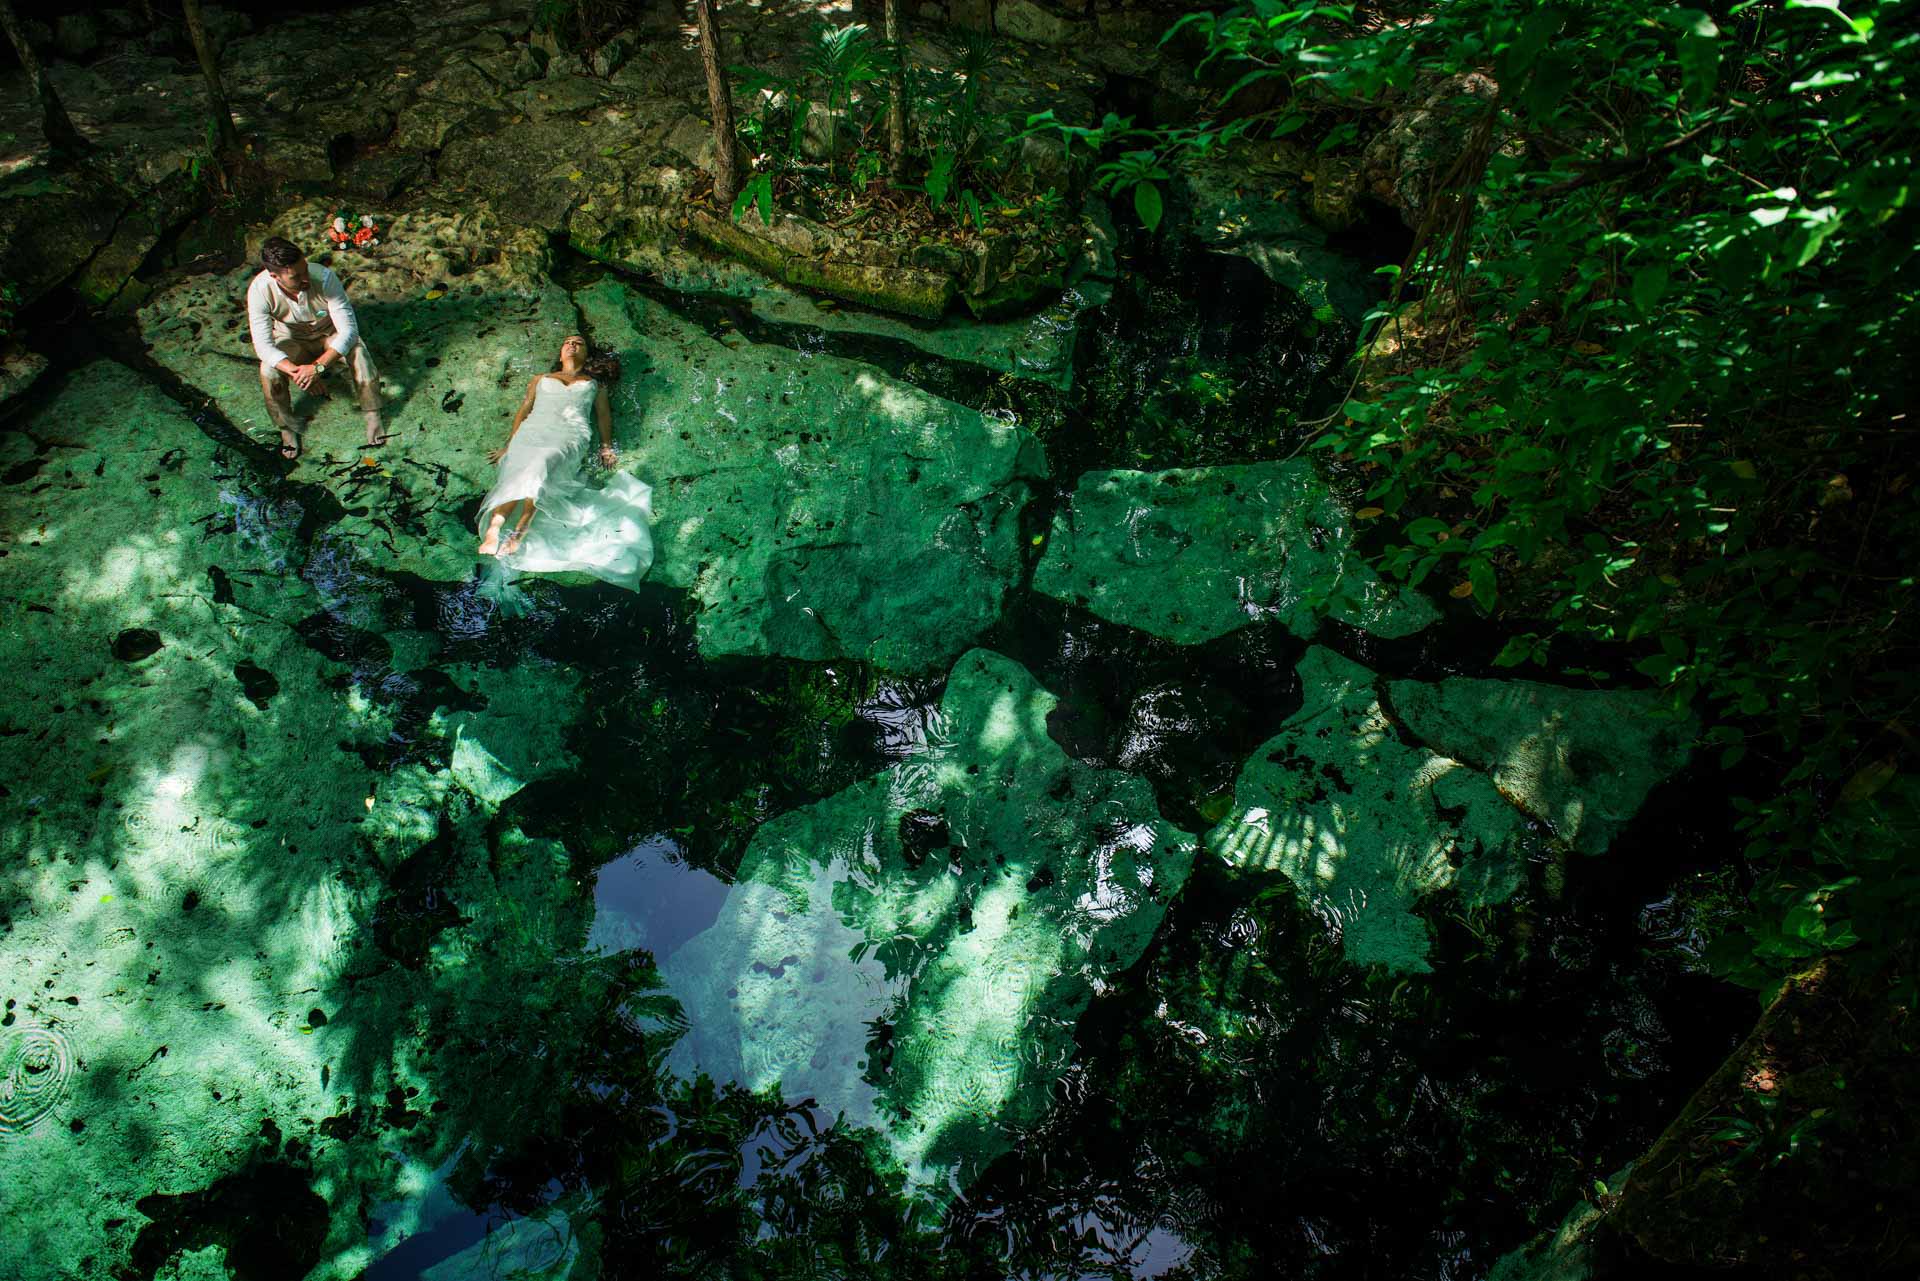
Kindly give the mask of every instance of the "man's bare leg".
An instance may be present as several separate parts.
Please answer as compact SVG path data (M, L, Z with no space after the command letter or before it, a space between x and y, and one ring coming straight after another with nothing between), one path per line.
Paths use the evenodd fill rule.
M281 442L279 451L282 458L292 462L301 454L300 420L292 413L290 379L278 369L263 369L260 376L269 419L278 430Z
M366 429L366 447L377 448L388 443L391 438L383 423L378 381L379 375L364 341L355 344L343 362L357 403L362 411Z

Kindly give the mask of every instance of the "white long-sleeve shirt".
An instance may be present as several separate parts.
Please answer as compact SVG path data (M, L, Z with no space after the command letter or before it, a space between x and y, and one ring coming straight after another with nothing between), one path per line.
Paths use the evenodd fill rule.
M345 357L358 339L356 316L337 275L327 267L309 263L309 288L296 299L289 299L265 269L256 274L247 291L248 322L253 345L262 366L273 367L288 356L278 347L274 333L275 322L302 324L332 319L334 331L326 344Z

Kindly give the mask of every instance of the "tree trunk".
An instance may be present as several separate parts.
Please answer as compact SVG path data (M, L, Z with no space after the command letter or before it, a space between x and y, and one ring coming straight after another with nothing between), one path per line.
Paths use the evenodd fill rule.
M19 24L11 0L0 0L0 27L12 45L28 81L30 89L41 109L44 134L52 156L64 159L79 155L88 149L88 143L72 122Z
M715 144L714 184L716 196L721 204L730 206L738 193L739 181L734 122L729 88L725 76L721 40L714 0L695 0L702 59L710 102Z
M888 76L889 99L886 117L887 143L890 175L896 183L904 178L906 166L906 109L904 25L900 10L900 0L883 0L884 31L891 61Z
M184 19L207 85L209 99L222 150L230 153L239 151L240 139L226 98L216 55L206 32L200 0L182 0Z

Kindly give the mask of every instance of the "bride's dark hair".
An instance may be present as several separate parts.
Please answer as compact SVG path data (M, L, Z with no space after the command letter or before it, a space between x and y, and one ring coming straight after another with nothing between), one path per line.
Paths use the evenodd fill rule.
M611 352L598 352L590 355L583 367L583 372L603 386L610 386L618 382L622 373L620 361L616 355Z
M609 387L619 381L622 372L619 358L612 352L598 350L590 340L583 337L589 355L581 367L585 375L605 387ZM551 368L556 372L561 366L557 356Z

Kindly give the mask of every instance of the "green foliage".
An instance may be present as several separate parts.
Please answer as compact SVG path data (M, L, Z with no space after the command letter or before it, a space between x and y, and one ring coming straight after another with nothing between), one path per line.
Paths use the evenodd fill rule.
M1111 112L1106 113L1100 125L1095 127L1076 126L1058 120L1053 109L1028 115L1020 138L1049 133L1057 134L1061 141L1064 155L1070 160L1074 158L1076 144L1082 156L1098 156L1104 149L1132 140L1158 137L1155 131L1135 128L1133 116L1123 117Z
M1118 197L1132 191L1134 211L1149 232L1156 230L1165 209L1159 183L1170 180L1171 174L1164 167L1170 156L1199 156L1245 131L1246 122L1236 122L1220 129L1210 126L1153 129L1135 128L1132 118L1108 112L1098 127L1075 126L1058 120L1052 109L1029 115L1019 138L1053 133L1060 138L1065 156L1089 158L1110 157L1094 166L1093 187ZM1151 145L1121 149L1144 142Z
M1118 197L1130 190L1133 194L1134 209L1148 232L1156 230L1162 215L1164 202L1157 183L1169 180L1171 176L1160 164L1157 153L1152 150L1137 150L1124 153L1116 159L1099 165L1095 171L1094 188Z
M12 282L0 283L0 345L13 335L19 299L18 290Z
M1389 533L1381 568L1415 583L1434 578L1481 609L1539 620L1496 661L1546 663L1556 637L1631 645L1640 673L1715 718L1707 742L1728 767L1753 754L1779 792L1750 803L1742 818L1759 884L1745 940L1721 968L1758 985L1826 950L1880 945L1864 921L1920 908L1904 826L1885 826L1842 850L1823 843L1835 801L1865 769L1911 770L1911 711L1919 700L1913 559L1920 523L1913 497L1910 348L1916 325L1916 218L1910 176L1920 117L1913 80L1920 19L1911 0L1751 0L1721 12L1611 0L1531 9L1477 0L1430 8L1425 22L1357 25L1349 6L1295 7L1260 0L1224 15L1194 14L1179 23L1208 39L1208 57L1241 70L1227 101L1262 81L1282 85L1282 105L1234 121L1241 131L1343 130L1389 101L1419 100L1445 77L1478 70L1500 88L1452 104L1450 155L1435 164L1421 239L1378 322L1399 348L1367 354L1353 394L1316 445L1359 466Z
M733 202L731 217L737 221L749 208L756 208L764 225L772 226L773 198L772 175L765 172L753 174L744 184Z
M1726 1146L1735 1164L1752 1163L1768 1169L1801 1157L1802 1149L1819 1145L1819 1131L1829 1117L1829 1108L1817 1107L1804 1114L1782 1107L1779 1099L1765 1094L1750 1092L1743 1096L1742 1114L1709 1118L1710 1122L1721 1126L1709 1140Z
M824 92L828 163L831 168L837 155L838 112L849 105L858 85L884 80L890 67L890 55L871 35L865 24L854 23L843 27L823 26L818 33L815 47L808 63L808 73Z
M816 196L855 200L884 179L887 161L872 137L887 96L867 87L884 84L900 66L901 53L877 40L865 25L853 24L843 27L821 26L802 73L794 77L737 65L729 69L757 105L740 120L739 132L754 154L758 173L734 204L735 218L756 205L769 223L774 199L790 188ZM1057 192L1025 209L1003 196L1004 161L990 154L990 141L1018 136L1007 122L982 112L993 60L993 43L985 36L969 35L961 46L958 64L950 69L922 69L912 79L909 138L916 145L907 167L920 173L920 182L895 182L894 189L924 194L928 213L951 226L985 232L995 211L1051 226L1062 216ZM809 116L815 103L824 109L826 164L808 163L803 154ZM844 126L858 129L863 143L847 165L840 165L838 131ZM1136 198L1151 204L1158 191Z
M803 82L766 71L736 65L729 68L741 91L753 98L756 107L738 118L737 132L760 164L780 171L792 166L800 154L809 103Z
M958 158L954 151L944 148L934 154L924 184L924 190L932 206L937 210L944 206L952 186L954 173Z
M959 65L951 72L928 73L926 88L915 105L920 128L928 141L930 154L948 150L965 166L975 162L984 139L984 127L988 122L981 105L990 83L994 46L990 37L977 33L965 33L961 47Z
M864 149L856 155L850 168L850 181L856 189L865 187L879 179L884 171L885 163L882 157L876 152L869 149Z

